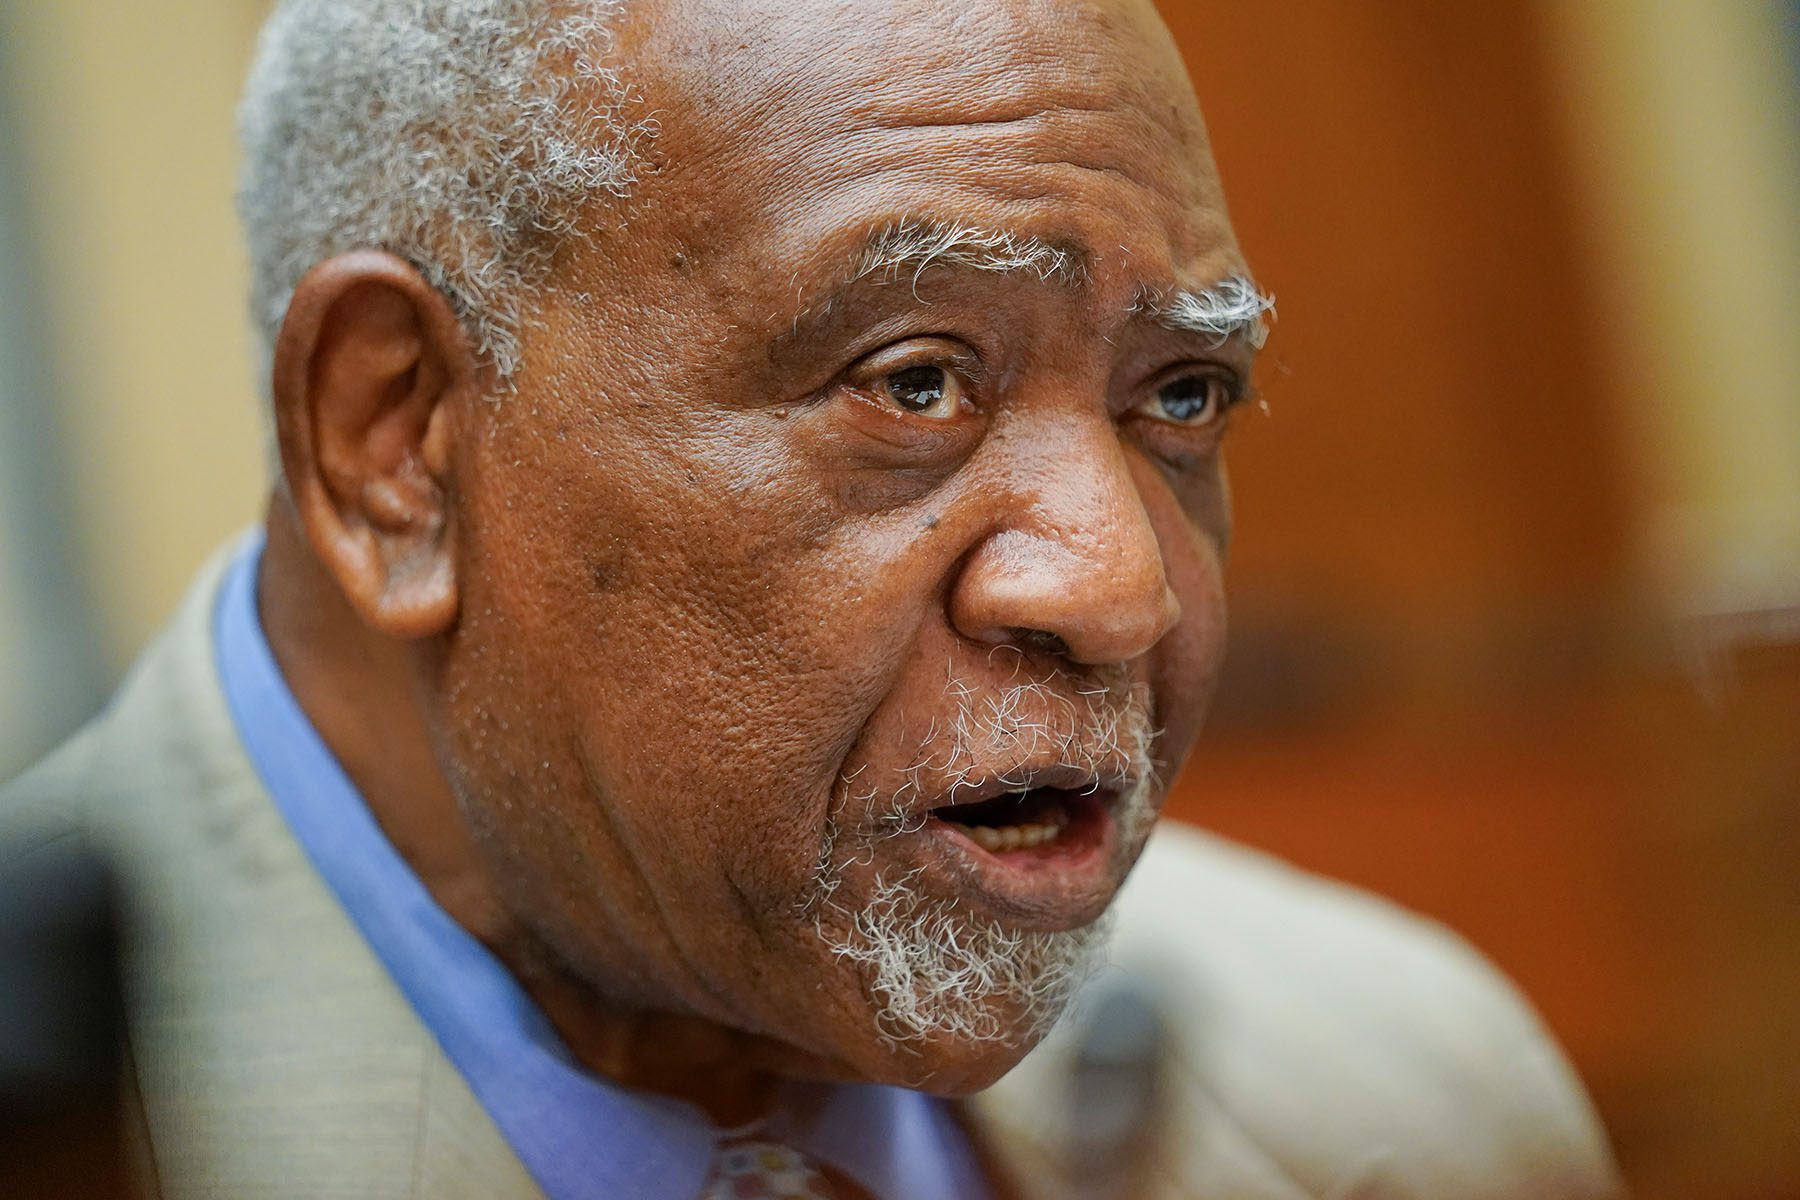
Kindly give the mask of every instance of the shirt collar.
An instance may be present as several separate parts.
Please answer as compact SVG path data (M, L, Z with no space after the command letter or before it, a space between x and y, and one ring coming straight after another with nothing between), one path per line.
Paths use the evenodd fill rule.
M669 1099L627 1091L579 1068L534 1002L492 954L442 910L392 845L288 688L260 625L256 592L263 537L249 536L227 571L215 614L214 637L226 700L246 751L292 832L364 937L549 1200L584 1200L626 1196L649 1200L692 1200L704 1183L720 1133L698 1109ZM834 1085L805 1121L780 1114L768 1126L787 1141L843 1170L879 1197L985 1195L973 1155L941 1102L903 1089L863 1084Z

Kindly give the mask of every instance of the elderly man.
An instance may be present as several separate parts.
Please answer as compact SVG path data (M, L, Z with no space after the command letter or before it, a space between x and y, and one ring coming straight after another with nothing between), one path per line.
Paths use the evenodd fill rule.
M1237 249L1185 70L1148 0L633 0L286 0L265 29L243 108L245 217L281 467L263 531L210 570L104 716L7 794L9 816L110 849L132 896L131 1048L147 1176L165 1197L965 1197L1070 1194L1091 1109L1066 1103L1079 1037L1045 1038L1116 923L1115 960L1151 969L1167 1007L1163 1074L1120 1187L1159 1197L1588 1197L1611 1193L1610 1164L1581 1093L1529 1014L1473 955L1422 922L1194 832L1149 830L1199 728L1225 635L1221 577L1230 519L1220 441L1247 384L1268 308Z

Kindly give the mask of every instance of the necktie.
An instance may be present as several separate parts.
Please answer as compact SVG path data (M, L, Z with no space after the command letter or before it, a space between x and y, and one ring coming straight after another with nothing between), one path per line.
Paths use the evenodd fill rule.
M837 1200L843 1193L832 1185L814 1162L792 1148L776 1142L752 1139L727 1141L719 1148L701 1200Z

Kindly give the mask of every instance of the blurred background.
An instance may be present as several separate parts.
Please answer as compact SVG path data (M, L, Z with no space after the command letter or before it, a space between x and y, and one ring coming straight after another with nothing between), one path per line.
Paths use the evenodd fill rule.
M1800 3L1795 0L1292 0L1281 5L1165 0L1207 112L1242 242L1281 310L1261 385L1269 403L1235 434L1234 649L1216 720L1173 801L1176 813L1397 899L1456 928L1511 972L1571 1051L1642 1197L1800 1198ZM0 778L14 773L97 707L210 550L256 518L264 482L243 298L246 272L231 212L232 108L263 6L255 0L0 0Z

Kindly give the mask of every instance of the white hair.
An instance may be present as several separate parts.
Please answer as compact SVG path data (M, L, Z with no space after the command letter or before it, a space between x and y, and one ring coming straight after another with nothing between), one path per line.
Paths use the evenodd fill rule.
M1065 1011L1071 999L1099 963L1110 925L1105 918L1086 926L1060 931L1012 930L991 919L971 917L952 903L923 896L915 884L916 872L892 881L878 876L870 899L854 918L847 936L829 943L836 957L859 965L872 994L878 998L877 1032L892 1046L943 1034L966 1041L1020 1046L1037 1041Z
M1260 349L1267 339L1268 327L1264 317L1275 312L1274 296L1261 292L1252 281L1242 276L1229 276L1213 286L1198 290L1176 290L1164 293L1145 292L1136 301L1136 310L1170 329L1207 335L1220 345L1236 334L1244 336L1254 348Z
M1033 236L919 218L901 220L882 229L867 242L852 275L853 280L874 276L893 280L904 270L910 270L914 284L932 264L938 262L1003 273L1024 272L1046 281L1080 282L1085 276L1085 266L1077 253Z
M636 145L651 130L625 116L630 97L614 71L601 61L612 49L609 26L624 0L281 0L262 31L238 116L244 159L237 201L250 252L252 314L266 360L298 281L315 263L357 248L380 248L406 259L451 300L475 343L505 381L519 365L520 294L546 270L557 239L575 232L577 210L595 195L619 196L632 183Z
M1040 281L1079 285L1088 281L1091 272L1083 251L1031 235L915 216L881 227L867 240L849 275L850 284L870 277L890 283L906 275L915 291L926 271L936 263L982 271L1035 276ZM1172 330L1203 334L1219 345L1239 335L1259 350L1265 342L1276 302L1245 275L1230 275L1201 288L1140 288L1129 310Z
M854 913L834 899L850 866L871 863L878 843L922 829L927 794L950 799L973 782L977 761L1043 762L1046 756L1120 790L1113 809L1122 846L1137 847L1156 819L1153 702L1146 684L1132 682L1124 670L1102 668L1079 680L1059 671L1014 682L977 701L974 690L952 677L947 689L955 711L924 734L917 756L891 792L862 782L863 767L840 781L838 811L828 830L810 901L820 903L814 926L837 959L856 965L877 1005L876 1030L893 1046L941 1034L969 1041L1024 1045L1047 1031L1100 960L1108 923L1058 931L1015 929L968 911L953 899L926 895L916 886L919 872L876 876L868 899ZM857 827L858 837L841 838L846 822Z

